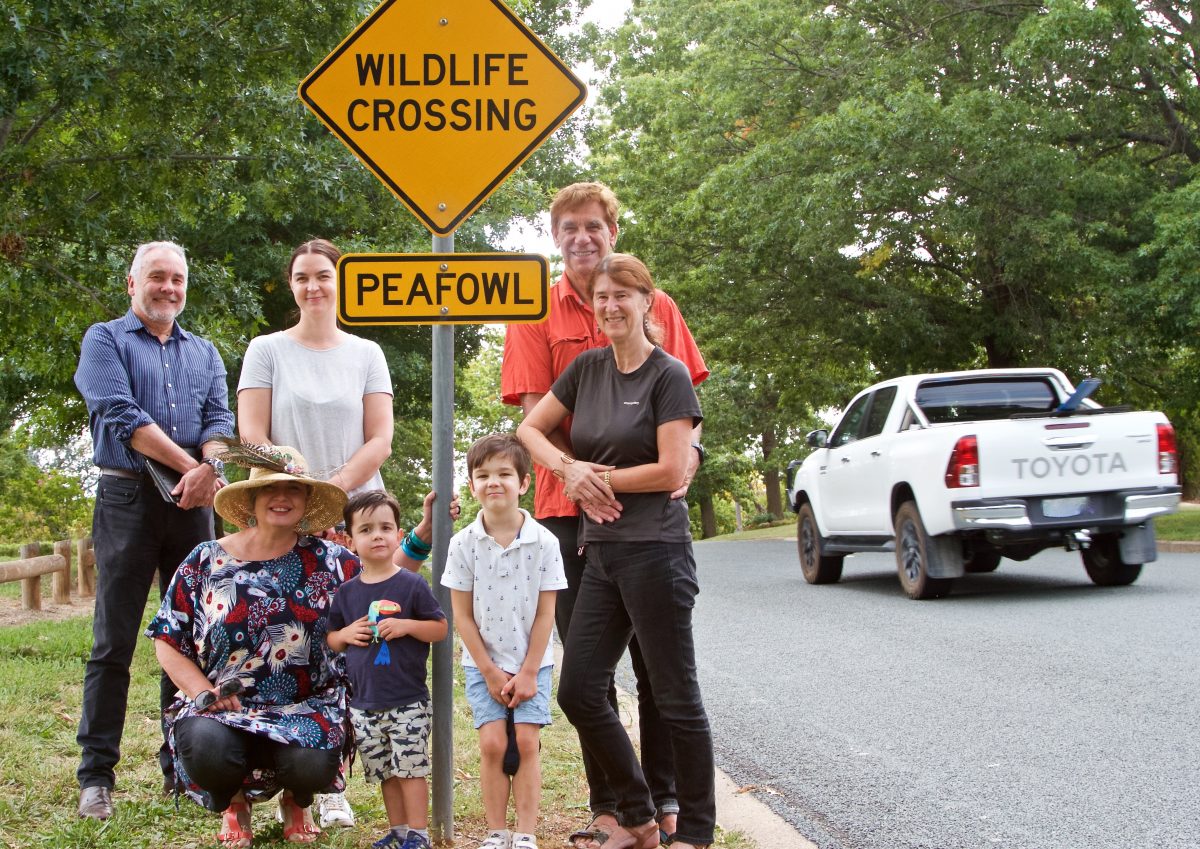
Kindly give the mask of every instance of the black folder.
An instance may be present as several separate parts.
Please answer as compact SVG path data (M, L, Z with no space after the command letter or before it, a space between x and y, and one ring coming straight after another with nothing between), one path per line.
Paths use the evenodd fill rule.
M182 477L182 473L160 462L143 455L146 469L160 495L168 502L177 503L180 496L171 494L178 485Z

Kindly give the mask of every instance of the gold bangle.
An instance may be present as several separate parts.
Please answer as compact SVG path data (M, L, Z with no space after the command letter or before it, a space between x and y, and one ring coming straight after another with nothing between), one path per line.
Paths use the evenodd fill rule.
M603 481L606 487L612 492L611 475L611 470L606 470L603 475Z
M565 452L560 455L560 458L564 464L572 464L576 462L577 459Z

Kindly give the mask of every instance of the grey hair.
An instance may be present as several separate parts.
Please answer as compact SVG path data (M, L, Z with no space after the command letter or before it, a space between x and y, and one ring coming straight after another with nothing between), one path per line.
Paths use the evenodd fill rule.
M136 251L129 270L129 276L137 280L144 257L149 251L161 248L165 248L177 254L184 261L184 279L187 280L187 260L184 248L174 242L166 241L155 241L139 245Z

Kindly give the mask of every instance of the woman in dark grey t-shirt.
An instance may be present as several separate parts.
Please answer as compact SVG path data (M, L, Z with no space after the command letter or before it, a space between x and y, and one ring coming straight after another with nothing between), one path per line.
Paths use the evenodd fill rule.
M618 795L618 830L577 844L588 849L603 843L605 849L634 849L658 843L655 809L633 747L619 717L606 698L608 682L634 634L642 650L656 705L672 737L680 811L672 847L702 847L712 843L715 820L712 741L696 675L691 616L698 587L685 501L669 498L684 482L693 427L703 418L686 367L656 346L647 319L656 289L644 264L632 256L613 253L601 260L592 279L594 314L612 346L583 352L563 373L517 430L536 461L564 479L566 495L582 507L580 542L586 546L586 566L566 642L558 701ZM577 458L560 452L548 438L568 415L573 416L571 438Z

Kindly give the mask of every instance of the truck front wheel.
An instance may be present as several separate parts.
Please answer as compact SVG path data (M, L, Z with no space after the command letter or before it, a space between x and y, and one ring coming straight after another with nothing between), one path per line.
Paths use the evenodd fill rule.
M799 509L797 523L797 537L799 558L804 578L809 584L824 584L835 583L841 578L844 556L831 556L824 553L826 542L820 534L811 505L805 502Z
M908 501L902 504L896 513L894 521L897 569L900 583L905 592L910 598L919 600L939 597L949 593L954 579L930 577L929 572L932 559L942 556L942 550L926 531L915 502Z
M1122 561L1118 536L1113 533L1095 536L1088 548L1082 549L1081 554L1085 569L1090 579L1098 586L1124 586L1132 584L1140 575L1142 564L1129 564Z

